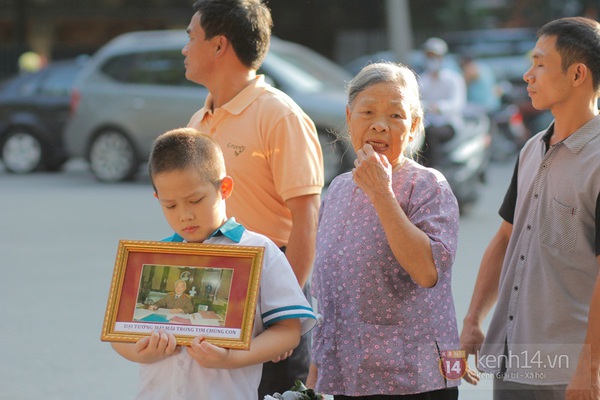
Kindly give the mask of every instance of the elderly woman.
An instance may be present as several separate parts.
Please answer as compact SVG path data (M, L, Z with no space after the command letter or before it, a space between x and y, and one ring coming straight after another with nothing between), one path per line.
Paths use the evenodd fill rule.
M423 114L418 85L414 72L401 64L377 63L366 66L349 84L346 116L350 139L357 156L354 170L335 178L324 197L319 224L313 286L313 292L323 319L313 336L313 363L308 384L320 392L334 395L336 400L345 398L392 399L457 399L460 375L451 377L444 369L447 363L441 362L446 351L458 350L457 324L451 288L451 269L457 247L459 214L457 202L446 180L438 171L424 167L404 155L409 143L419 139L423 131Z

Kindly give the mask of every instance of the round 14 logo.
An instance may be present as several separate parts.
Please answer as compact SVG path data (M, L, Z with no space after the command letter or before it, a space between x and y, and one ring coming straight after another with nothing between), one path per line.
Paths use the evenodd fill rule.
M439 361L439 369L443 377L449 380L458 380L462 378L467 371L467 358L465 350L445 350L441 352L441 357Z

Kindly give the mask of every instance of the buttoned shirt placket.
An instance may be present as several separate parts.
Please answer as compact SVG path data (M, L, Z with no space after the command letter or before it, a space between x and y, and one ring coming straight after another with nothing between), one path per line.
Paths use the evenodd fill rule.
M548 171L553 160L563 144L558 142L548 150L545 155L542 154L541 161L533 181L533 189L530 195L530 205L526 218L525 231L520 235L519 245L516 249L517 258L516 262L515 273L508 306L507 325L507 344L512 343L512 339L514 327L517 317L517 313L519 297L519 292L527 264L530 261L527 259L532 241L533 224L537 223L541 223L539 214L540 202L540 196L544 185L546 184ZM540 146L540 151L544 152L546 146Z
M216 133L216 128L218 124L222 119L224 110L220 108L212 111L207 111L202 120L202 124L205 124L208 129L205 133L209 134L210 136L214 137Z

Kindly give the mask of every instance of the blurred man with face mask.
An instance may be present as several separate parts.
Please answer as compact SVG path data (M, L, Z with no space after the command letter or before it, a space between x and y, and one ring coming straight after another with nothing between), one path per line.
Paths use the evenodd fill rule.
M422 98L425 108L426 140L427 144L424 155L424 162L428 165L438 157L435 153L437 149L437 144L444 141L450 140L463 125L463 111L467 100L465 80L460 73L444 66L444 58L448 50L446 42L439 38L431 37L424 43L423 48L425 55L425 71L420 75L422 90Z

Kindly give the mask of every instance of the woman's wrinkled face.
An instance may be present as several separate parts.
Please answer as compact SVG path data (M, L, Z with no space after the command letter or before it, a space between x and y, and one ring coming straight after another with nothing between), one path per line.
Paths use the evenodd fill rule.
M376 152L386 156L392 167L399 165L402 161L404 151L409 142L413 139L417 121L412 118L410 104L401 87L397 83L385 82L369 86L357 95L352 103L346 107L346 119L352 145L356 152L366 144L370 144Z

